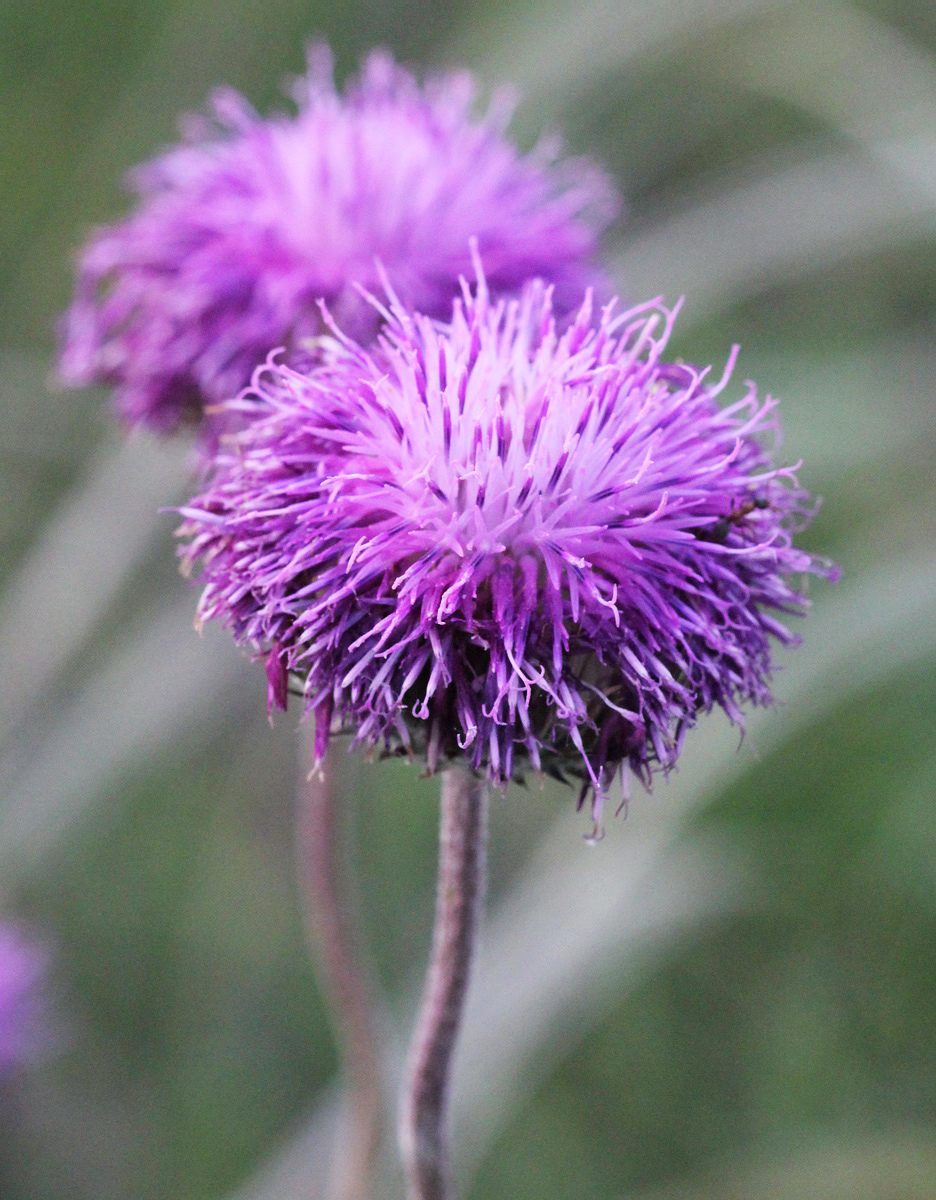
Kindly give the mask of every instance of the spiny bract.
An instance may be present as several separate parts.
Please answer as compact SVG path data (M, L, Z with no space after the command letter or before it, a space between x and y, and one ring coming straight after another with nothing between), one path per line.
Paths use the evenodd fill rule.
M557 161L554 147L545 143L524 157L503 134L510 107L497 99L484 117L473 117L475 87L466 72L431 78L422 86L383 51L370 54L360 76L339 95L333 85L329 53L319 46L310 55L309 74L296 86L297 115L261 119L235 91L214 96L214 121L189 120L187 141L132 172L130 182L140 201L130 218L97 232L80 256L76 294L64 322L60 373L70 384L106 383L115 387L118 410L128 424L169 431L238 393L270 351L281 346L301 351L303 340L322 332L317 299L324 298L347 332L364 341L376 332L376 311L362 299L356 285L376 288L381 267L404 303L449 319L460 276L470 269L469 238L478 239L493 291L515 292L533 275L549 278L566 309L577 307L586 286L600 277L593 263L599 235L615 208L613 189L600 170L580 160Z
M320 364L305 375L270 360L238 402L251 414L244 430L219 458L214 482L184 510L187 565L201 564L201 618L220 617L268 662L272 703L285 706L287 673L297 677L316 719L318 754L338 726L381 750L422 753L430 770L454 755L501 783L527 768L579 775L599 806L616 772L648 781L652 769L674 764L685 729L716 704L737 721L742 702L768 703L771 641L794 642L779 616L801 611L806 602L791 575L829 570L791 544L791 533L808 518L807 499L788 468L774 468L760 438L775 431L775 404L748 387L740 400L718 406L735 354L721 377L661 358L676 314L654 303L617 315L610 305L595 320L588 300L562 333L549 288L534 282L519 299L492 301L482 279L475 296L466 291L448 325L394 306L376 346L361 348L335 330L322 342Z

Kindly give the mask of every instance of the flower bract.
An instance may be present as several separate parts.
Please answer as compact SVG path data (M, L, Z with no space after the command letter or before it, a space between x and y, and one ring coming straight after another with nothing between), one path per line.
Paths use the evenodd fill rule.
M317 366L304 374L271 359L239 401L254 415L221 456L205 492L184 509L187 564L201 566L201 617L224 619L239 640L267 659L272 704L285 705L288 679L297 681L317 722L318 753L338 727L382 751L421 754L431 770L456 755L500 783L529 769L578 775L599 804L617 774L649 781L652 770L675 764L685 730L716 705L739 721L743 703L768 703L772 644L793 642L783 618L803 610L802 573L828 571L791 541L811 509L790 468L774 466L768 449L776 429L776 404L747 385L738 399L721 404L735 354L721 375L663 358L675 313L655 303L618 314L612 304L594 317L589 300L565 327L558 323L550 288L532 282L518 299L492 300L482 282L444 324L395 306L376 344L363 348L334 331Z
M366 341L376 329L376 311L362 298L357 285L374 289L383 270L404 303L446 319L469 261L469 239L477 238L493 291L513 292L535 274L553 281L560 305L576 308L587 285L600 277L593 263L598 237L615 207L612 189L602 172L580 160L561 160L547 142L523 156L504 134L510 106L497 98L485 115L475 117L475 86L464 72L418 81L385 53L376 51L341 95L333 86L329 53L321 46L312 50L308 75L295 88L296 115L262 119L232 90L215 95L213 120L190 120L185 141L130 174L139 205L129 218L95 233L80 256L76 293L65 319L60 370L67 383L110 383L125 421L169 432L237 393L270 351L281 346L297 351L322 331L317 300L323 297L346 331Z

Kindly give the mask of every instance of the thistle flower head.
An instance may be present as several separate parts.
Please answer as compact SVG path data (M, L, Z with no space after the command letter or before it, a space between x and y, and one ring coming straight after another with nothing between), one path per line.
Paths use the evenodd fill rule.
M600 171L580 161L556 161L555 149L545 144L523 157L503 134L509 111L501 99L480 119L472 115L475 88L467 73L437 77L422 86L384 52L374 52L342 97L333 86L329 53L320 46L311 53L309 74L296 88L297 114L262 120L234 91L219 92L214 99L214 121L190 121L185 142L133 172L129 181L140 202L131 217L94 235L80 257L76 294L65 320L60 369L65 382L114 384L119 411L127 422L169 431L236 393L249 382L252 370L274 347L299 347L322 330L316 300L324 298L347 332L366 341L376 328L376 311L362 299L354 284L375 288L379 262L404 303L447 319L461 276L469 267L469 239L475 236L484 255L491 289L510 293L535 274L553 280L560 305L575 306L597 273L591 262L600 232L614 208L611 187Z
M47 968L47 955L43 948L26 939L9 925L0 924L0 1073L5 1073L21 1065L35 1053L42 1039L39 986Z
M577 774L599 803L617 771L643 779L675 762L684 732L700 714L718 705L737 721L743 702L767 703L772 641L794 641L781 618L806 604L792 576L824 569L790 542L809 511L790 469L773 467L762 439L776 431L774 401L758 399L753 386L725 407L718 403L734 358L719 381L695 367L662 360L675 313L654 303L617 315L611 305L594 321L589 300L563 332L558 329L551 290L535 282L518 299L490 301L483 283L445 325L395 307L377 344L366 350L335 333L316 368L303 375L271 359L239 401L254 414L232 447L220 457L214 483L184 511L187 565L202 564L201 618L219 617L268 662L271 703L285 704L287 674L298 679L316 722L319 755L336 727L383 751L419 751L432 771L446 758L463 754L473 768L501 783L527 768Z

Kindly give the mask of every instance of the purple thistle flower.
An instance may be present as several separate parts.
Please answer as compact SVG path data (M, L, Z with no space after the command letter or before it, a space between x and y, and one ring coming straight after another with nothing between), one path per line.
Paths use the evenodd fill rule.
M45 1040L41 1015L42 1003L38 988L48 967L48 956L43 948L27 940L9 925L0 924L0 1074L5 1074L28 1061L34 1055Z
M676 314L653 302L617 316L609 305L594 322L589 298L563 333L557 327L551 291L536 281L517 299L491 302L483 284L457 304L450 325L393 307L377 345L363 349L335 331L317 367L304 374L270 360L238 402L253 418L218 460L214 483L184 511L185 565L201 564L201 619L220 618L268 663L271 705L284 706L288 673L298 678L317 723L317 753L323 756L330 731L349 727L360 741L388 752L421 752L433 772L442 759L458 756L499 783L527 769L577 774L595 795L595 817L616 773L648 779L675 762L684 733L700 713L719 706L738 722L741 704L770 702L771 640L796 641L780 619L807 604L791 574L832 572L790 542L810 511L790 468L774 468L760 438L776 432L775 402L758 398L753 387L726 408L716 403L734 365L734 351L722 378L662 357Z
M577 307L587 285L602 278L592 264L599 234L615 208L612 188L603 173L581 160L557 161L555 147L545 143L525 157L503 136L510 109L501 96L481 119L471 116L476 92L469 74L432 78L422 87L386 53L374 52L341 97L334 88L329 51L319 46L311 53L309 73L296 87L297 114L263 120L232 90L213 96L214 120L190 119L184 142L132 172L128 180L140 203L129 219L96 232L80 256L76 294L64 322L60 369L65 382L114 384L118 409L127 422L168 432L242 390L256 365L275 347L297 348L323 331L316 301L323 297L346 331L362 341L374 336L377 314L353 286L377 287L378 259L403 302L424 312L448 319L460 276L470 270L469 238L478 239L493 291L513 292L535 274L554 282L559 306Z

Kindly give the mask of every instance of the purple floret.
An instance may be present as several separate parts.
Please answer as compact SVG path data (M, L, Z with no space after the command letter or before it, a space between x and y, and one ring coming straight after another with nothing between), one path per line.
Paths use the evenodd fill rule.
M37 1054L44 1040L40 986L48 966L47 955L43 948L28 940L8 925L0 923L0 1076L23 1065Z
M524 157L504 135L509 106L498 100L483 117L474 117L475 87L465 73L434 77L422 86L383 51L370 54L358 79L336 93L328 51L319 46L310 57L309 75L296 88L297 114L263 120L232 90L214 96L214 121L192 120L184 142L131 173L130 184L139 201L134 215L93 235L80 257L76 294L65 319L60 371L70 384L113 384L118 410L128 424L169 431L238 393L270 351L280 346L296 350L323 331L316 299L324 298L347 333L367 341L377 327L376 313L354 286L378 287L378 259L401 299L412 308L448 319L460 276L470 271L469 238L477 238L493 292L514 292L535 274L554 282L559 307L577 308L586 287L601 278L593 264L599 236L616 206L605 175L581 160L557 161L554 147L544 144Z
M782 620L807 604L796 576L830 571L791 543L810 512L791 469L774 467L761 439L776 432L775 403L748 384L742 397L720 407L735 353L721 377L661 358L676 315L655 302L618 315L610 305L594 320L589 300L562 332L549 288L531 283L518 300L491 301L483 283L445 325L395 306L376 345L364 349L335 333L314 370L302 374L272 360L238 401L253 418L218 460L214 482L184 510L185 562L202 570L201 619L221 618L241 642L266 659L272 703L284 705L287 677L297 680L317 724L317 753L339 727L383 752L420 752L431 771L456 755L500 783L528 769L578 774L599 805L616 775L642 779L675 763L685 730L716 705L737 722L742 704L770 702L771 642L795 642Z

